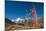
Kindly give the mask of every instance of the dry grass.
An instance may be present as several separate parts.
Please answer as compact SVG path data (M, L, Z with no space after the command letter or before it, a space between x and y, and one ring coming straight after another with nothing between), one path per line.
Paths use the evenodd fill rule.
M6 24L6 28L5 26L6 29L4 29L8 31L9 29L10 31L13 30L21 30L32 29L36 29L34 28L39 29L41 27L35 27L25 26L14 24Z

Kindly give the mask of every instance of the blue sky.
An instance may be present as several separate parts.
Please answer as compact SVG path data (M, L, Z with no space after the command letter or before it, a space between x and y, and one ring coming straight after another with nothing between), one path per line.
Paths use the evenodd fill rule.
M32 7L35 6L37 15L39 17L44 16L44 4L43 3L33 2L25 2L13 1L6 1L5 6L5 16L11 18L9 19L14 19L18 17L23 18L25 15L27 9L29 12L29 8L30 9L34 8Z

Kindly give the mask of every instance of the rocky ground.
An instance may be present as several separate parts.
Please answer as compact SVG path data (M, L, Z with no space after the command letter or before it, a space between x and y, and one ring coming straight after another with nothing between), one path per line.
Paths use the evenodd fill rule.
M40 29L40 27L34 27L26 26L14 24L5 24L5 31L7 31L11 30L9 31L14 30L22 30L33 29Z

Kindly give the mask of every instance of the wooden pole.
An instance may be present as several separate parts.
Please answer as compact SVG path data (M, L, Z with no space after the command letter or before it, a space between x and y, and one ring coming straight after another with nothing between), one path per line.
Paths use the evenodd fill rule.
M32 14L34 18L34 26L36 27L38 24L38 20L36 14L36 9L34 7L32 10Z

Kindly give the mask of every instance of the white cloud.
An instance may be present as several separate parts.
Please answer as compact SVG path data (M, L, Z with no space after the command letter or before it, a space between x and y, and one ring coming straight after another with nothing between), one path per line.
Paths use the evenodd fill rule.
M17 18L15 21L17 23L20 19L21 21L21 18Z
M16 20L13 19L10 21L14 22Z
M23 21L25 20L21 18L17 18L15 21L15 23L18 23L19 20L19 23L25 22Z
M17 18L16 21L19 21L20 19L21 18Z

